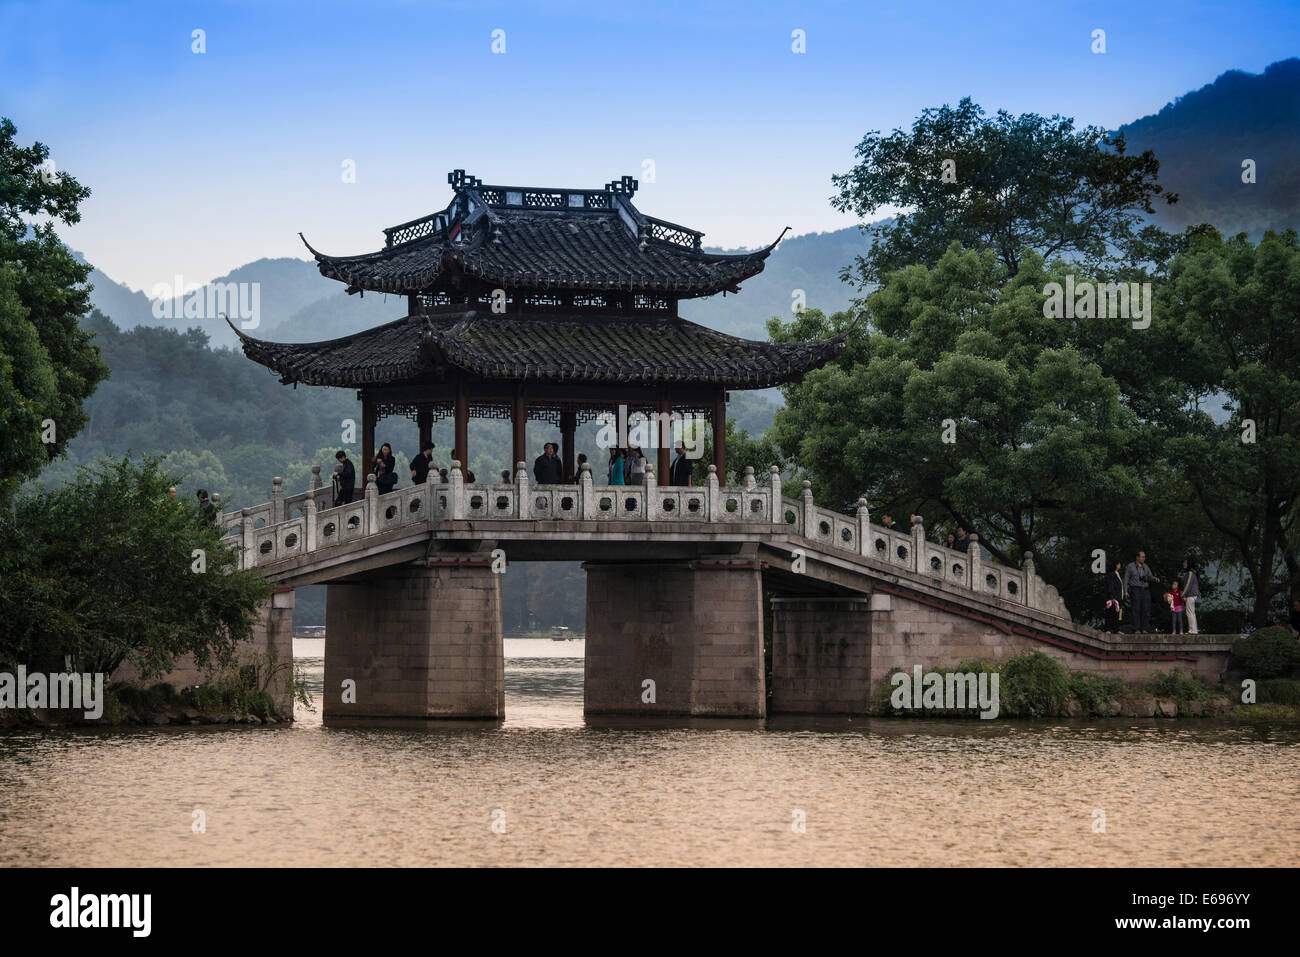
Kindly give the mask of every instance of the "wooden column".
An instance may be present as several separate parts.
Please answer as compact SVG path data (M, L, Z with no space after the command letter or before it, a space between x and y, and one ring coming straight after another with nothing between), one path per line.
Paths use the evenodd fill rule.
M454 434L455 450L461 463L462 474L468 470L468 436L469 402L468 390L464 380L459 380L457 386L455 413Z
M512 458L508 465L513 477L517 463L521 461L527 463L527 438L526 434L527 414L527 403L521 386L516 386L512 410L513 444Z
M367 393L362 392L362 462L356 464L360 473L359 478L359 488L364 493L367 477L374 459L375 449L376 414L374 401Z
M713 402L712 419L714 463L719 484L726 485L726 441L725 437L726 423L726 390L720 388Z
M562 466L566 482L576 482L577 478L575 470L575 448L576 414L575 410L566 407L561 409L560 418Z
M419 433L419 445L421 450L432 441L432 429L433 419L431 407L424 405L417 408L417 425Z
M669 421L665 416L671 413L672 406L666 389L661 389L657 409L660 414L659 426L660 432L658 454L656 468L656 480L658 485L665 486L671 484L669 473L671 465L671 448L672 438L671 427L665 424Z

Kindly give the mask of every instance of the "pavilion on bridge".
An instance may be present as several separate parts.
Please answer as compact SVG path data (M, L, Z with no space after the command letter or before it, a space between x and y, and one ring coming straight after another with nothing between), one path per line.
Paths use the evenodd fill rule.
M406 317L339 339L305 344L268 342L250 337L232 324L246 355L279 375L283 383L356 388L362 405L362 456L367 468L374 459L375 425L384 416L404 415L416 421L422 446L431 439L433 421L454 417L455 447L467 464L469 418L509 419L513 425L512 465L527 458L526 420L544 420L559 429L564 475L573 478L575 428L625 406L631 414L699 416L711 424L718 477L725 482L725 413L728 390L761 389L794 381L838 355L845 337L806 343L759 342L728 335L678 317L678 300L738 291L741 282L759 273L777 242L753 252L713 255L702 250L702 232L644 215L631 203L638 181L627 176L596 190L490 186L458 169L447 177L455 196L444 210L386 229L384 249L356 256L327 256L308 245L323 275L344 283L349 294L366 291L407 295ZM666 476L671 448L660 441L656 472Z

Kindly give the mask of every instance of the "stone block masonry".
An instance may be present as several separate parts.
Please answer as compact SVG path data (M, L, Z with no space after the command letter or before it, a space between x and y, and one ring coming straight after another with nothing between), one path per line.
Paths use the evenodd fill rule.
M453 718L499 719L504 716L504 651L501 619L500 576L492 573L488 562L470 559L443 563L395 566L367 578L327 585L324 717ZM355 681L355 700L346 700L344 681Z
M872 626L871 601L866 598L773 598L772 707L773 712L858 714L866 711L871 688Z
M592 714L665 715L761 717L766 713L764 672L761 568L754 562L692 561L675 563L587 563L587 629L584 684L585 712Z
M1173 641L1166 650L1157 639L1135 648L1090 653L1019 633L1010 633L990 623L903 596L878 592L867 598L776 597L772 599L772 712L868 714L872 694L894 669L909 671L918 664L927 670L951 669L969 659L998 663L1037 649L1072 671L1117 678L1140 687L1157 671L1179 670L1197 675L1214 685L1227 665L1227 646L1222 643L1193 651Z

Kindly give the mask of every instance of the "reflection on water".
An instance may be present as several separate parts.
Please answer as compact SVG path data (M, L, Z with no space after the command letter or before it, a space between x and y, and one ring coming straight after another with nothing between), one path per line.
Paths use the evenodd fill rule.
M1300 735L1204 723L1119 719L1095 722L962 722L782 718L760 721L582 719L582 642L507 640L505 722L327 728L301 708L295 725L261 728L185 727L109 732L21 731L0 735L0 864L123 865L765 864L770 865L1297 865L1300 852ZM297 642L318 700L323 671L322 642ZM207 833L191 833L192 810L205 810ZM506 834L491 831L494 810L505 810ZM1105 811L1106 833L1093 833L1094 811ZM806 815L806 833L791 830L796 810Z

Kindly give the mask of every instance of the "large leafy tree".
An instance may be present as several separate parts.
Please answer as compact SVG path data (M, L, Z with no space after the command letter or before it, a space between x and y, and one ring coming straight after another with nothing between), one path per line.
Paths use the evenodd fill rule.
M1193 237L1190 248L1173 262L1158 304L1176 331L1176 351L1194 401L1187 428L1168 442L1169 460L1184 472L1208 523L1225 541L1250 578L1256 624L1265 625L1271 601L1280 594L1300 595L1300 526L1296 526L1300 486L1300 265L1300 243L1294 230L1281 234L1269 233L1255 246L1243 234L1226 240L1212 233ZM1230 413L1226 421L1216 422L1205 409L1222 402Z
M967 97L957 105L924 110L910 131L867 134L855 149L860 161L848 173L832 177L838 191L830 200L836 208L865 216L901 209L895 220L866 228L874 237L869 254L856 260L859 281L877 283L885 274L912 264L934 266L954 239L967 248L993 250L1009 276L1019 271L1027 248L1046 261L1058 256L1074 257L1087 271L1099 272L1134 261L1158 261L1168 254L1168 237L1142 220L1163 192L1157 181L1159 163L1150 151L1129 156L1123 135L1111 136L1093 125L1076 130L1073 119L1027 113L1016 117L1002 110L991 118ZM1176 195L1165 194L1165 202L1176 202Z
M199 519L193 503L166 495L178 478L160 469L157 458L105 460L56 489L18 497L11 508L0 512L0 535L7 544L0 556L0 664L45 662L61 670L64 656L72 656L75 670L109 673L128 660L150 676L165 673L184 653L193 653L200 667L231 662L236 643L251 636L257 604L269 595L269 586L254 570L238 571L236 554L220 541L218 528ZM196 570L196 549L203 554L202 571Z
M49 149L41 143L22 148L15 143L16 128L8 119L0 119L0 504L11 496L22 480L36 475L48 460L61 453L88 420L81 403L109 373L89 335L77 323L88 308L89 287L84 285L91 268L76 261L54 232L54 220L70 225L80 220L78 208L90 192L72 177L47 167Z
M1188 543L1168 544L1163 535L1186 532L1190 492L1159 461L1160 431L1134 414L1117 383L1091 354L1098 321L1116 338L1146 334L1122 320L1065 320L1043 317L1044 283L1061 280L1062 262L1050 268L1030 250L1013 276L993 251L962 250L955 242L934 267L914 266L888 275L883 286L865 300L869 326L853 331L839 359L786 390L787 408L778 414L774 438L781 451L806 471L817 499L836 506L865 495L875 515L887 510L899 518L918 510L934 531L961 526L977 532L996 559L1016 566L1025 550L1034 550L1044 575L1080 613L1098 609L1102 577L1092 571L1094 549L1105 550L1110 562L1157 543L1180 554ZM775 340L801 340L834 334L848 323L847 313L827 318L811 310L787 324L773 319L768 328Z

